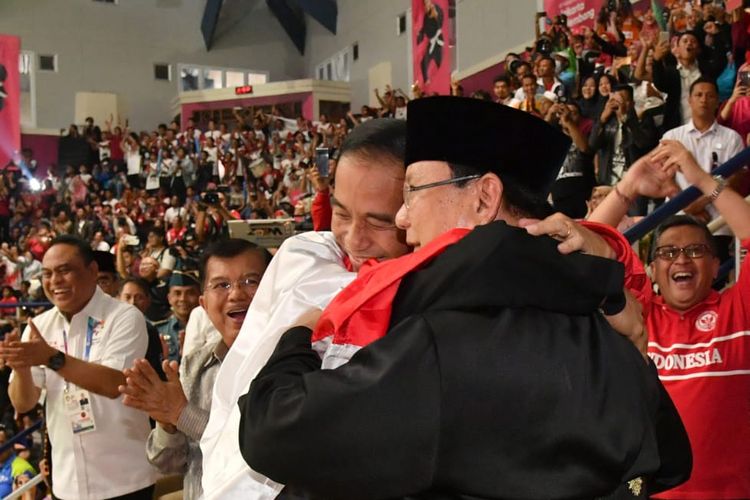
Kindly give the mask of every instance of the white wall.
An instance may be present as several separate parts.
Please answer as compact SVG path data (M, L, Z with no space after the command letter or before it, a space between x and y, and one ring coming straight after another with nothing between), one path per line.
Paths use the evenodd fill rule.
M76 91L118 93L120 107L136 129L152 128L157 124L171 119L171 102L177 94L177 63L207 64L269 71L271 81L294 79L304 76L304 61L267 8L264 0L245 0L227 1L222 16L223 33L218 31L211 52L206 52L200 28L205 0L119 0L118 5L102 4L87 0L0 0L0 32L21 36L22 49L41 54L57 54L59 72L40 72L36 60L37 128L59 128L73 122ZM153 74L153 63L168 63L172 65L173 82L155 81Z
M407 12L411 5L411 0L338 0L338 26L337 35L333 35L313 20L309 20L305 61L307 76L313 77L316 65L355 42L359 42L359 59L352 64L351 79L353 95L352 105L356 108L370 102L368 76L370 68L385 61L391 61L393 86L409 92L409 40L407 33L396 35L396 19L399 14ZM469 68L493 56L534 38L534 17L537 3L530 0L457 0L457 29L458 71Z
M20 35L23 49L39 54L58 54L59 72L53 73L36 71L37 128L59 129L74 121L76 92L110 92L118 95L118 107L136 129L153 128L157 123L171 120L171 105L177 93L177 63L190 63L270 71L270 81L314 77L315 66L355 42L359 42L359 59L351 65L352 104L355 109L371 100L368 76L375 65L390 62L392 85L410 91L408 34L396 35L396 17L410 8L411 0L338 0L338 35L333 35L308 15L307 20L307 42L305 55L301 56L262 0L225 0L214 46L209 53L204 48L200 25L205 0L119 0L118 5L102 4L89 0L0 0L0 33ZM533 17L537 3L530 0L458 0L458 71L464 70L533 38ZM153 75L153 63L172 64L173 82L155 81Z

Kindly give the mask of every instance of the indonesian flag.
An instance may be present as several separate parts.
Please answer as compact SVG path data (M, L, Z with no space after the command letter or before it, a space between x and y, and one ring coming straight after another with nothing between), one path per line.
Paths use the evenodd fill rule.
M332 369L345 364L361 348L382 337L386 334L391 317L392 305L402 279L408 274L419 269L428 264L448 247L455 244L471 230L458 228L445 233L414 253L363 268L357 278L335 298L324 311L315 328L312 338L313 348L322 356L322 368Z

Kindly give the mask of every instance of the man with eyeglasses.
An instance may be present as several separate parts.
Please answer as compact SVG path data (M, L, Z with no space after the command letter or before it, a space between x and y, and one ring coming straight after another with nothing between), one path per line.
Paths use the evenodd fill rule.
M692 446L694 461L693 473L688 483L658 496L667 499L700 498L725 499L750 498L750 419L750 258L745 257L735 284L719 293L711 288L720 268L713 236L704 224L689 216L676 215L662 223L653 234L651 277L658 286L659 295L653 293L650 281L644 280L639 295L646 319L649 334L648 353L685 424ZM673 195L677 189L673 178L678 170L689 184L698 187L723 217L745 251L750 250L750 206L720 178L714 178L700 166L687 149L678 141L664 140L654 152L639 160L592 215L591 219L613 225L626 213L629 202L639 195L658 197ZM625 263L625 252L618 252Z
M311 498L593 498L614 493L640 498L683 481L689 472L690 448L676 412L638 350L608 325L601 310L612 315L625 307L622 269L610 260L583 254L560 255L557 247L568 242L575 228L565 224L557 239L535 237L518 225L549 214L545 199L569 148L569 139L540 119L496 103L451 97L430 97L409 102L404 200L395 220L416 252L366 269L326 307L314 330L301 326L288 331L240 401L240 451L251 468ZM584 247L588 253L607 255L610 247Z
M221 335L221 339L199 348L183 357L179 370L176 361L163 361L163 367L167 380L163 382L145 359L137 360L132 368L124 371L127 381L120 389L125 405L145 412L157 422L156 429L152 430L147 443L148 460L163 473L185 474L183 496L193 499L201 497L202 459L199 442L208 421L211 402L211 395L216 375L225 355L236 339L259 284L271 257L266 250L247 241L236 238L211 243L202 256L200 273L203 292L199 299L209 318Z

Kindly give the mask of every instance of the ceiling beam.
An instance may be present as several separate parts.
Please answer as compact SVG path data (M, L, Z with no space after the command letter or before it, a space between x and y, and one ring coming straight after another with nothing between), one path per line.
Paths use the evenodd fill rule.
M206 3L201 23L201 31L203 35L204 42L207 51L210 51L214 38L215 33L223 3L223 0L207 0Z
M266 4L284 29L300 53L304 56L306 32L306 26L304 16L301 10L293 8L288 4L286 0L266 0Z
M337 21L337 5L336 0L296 0L302 10L316 20L333 34L336 35Z

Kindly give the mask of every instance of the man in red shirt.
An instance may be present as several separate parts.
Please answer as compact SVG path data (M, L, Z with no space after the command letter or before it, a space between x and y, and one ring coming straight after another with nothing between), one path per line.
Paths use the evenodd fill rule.
M660 291L660 295L654 294L650 282L644 279L637 293L642 303L649 333L648 353L682 418L691 441L694 463L691 479L679 487L661 494L657 498L678 499L727 499L750 498L750 375L750 259L746 259L740 268L737 283L719 293L711 288L720 266L712 236L703 224L687 216L674 216L656 229L652 251L651 274ZM637 161L594 213L590 219L615 226L625 214L631 201L638 195L658 197L675 194L674 175L678 169L690 184L699 188L713 203L745 250L750 249L750 206L721 180L703 171L689 152L677 141L663 141L655 151ZM631 271L639 265L627 246L617 250L622 260L629 260Z

